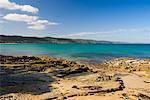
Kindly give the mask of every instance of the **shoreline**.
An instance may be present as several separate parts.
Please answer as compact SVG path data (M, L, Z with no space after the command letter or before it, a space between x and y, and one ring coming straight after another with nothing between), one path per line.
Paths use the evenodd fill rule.
M150 84L150 59L145 59L123 58L116 58L102 63L96 64L86 64L80 63L73 61L69 61L65 59L60 58L56 58L44 56L8 56L0 55L1 65L0 75L1 79L0 89L1 93L0 95L0 99L4 100L5 98L9 98L13 100L17 99L18 100L23 100L21 99L28 100L28 99L35 100L45 100L49 99L51 100L64 99L75 100L73 99L84 100L97 100L101 99L116 100L123 100L127 98L130 99L150 99L150 88L148 87Z
M97 60L87 59L80 59L76 58L62 57L57 57L50 55L34 55L28 54L30 55L17 54L11 55L13 54L0 54L0 55L9 56L19 57L24 56L30 56L28 57L32 56L37 57L43 57L41 56L46 57L58 59L62 59L70 61L72 61L83 64L99 64L103 63L116 59L135 59L139 60L150 59L150 57L129 57L131 56L127 57L129 56L123 57L119 57L109 58L101 60Z
M9 42L11 43L0 43L1 44L81 44L85 45L89 44L96 45L104 45L102 44L109 45L150 45L150 43L13 43Z

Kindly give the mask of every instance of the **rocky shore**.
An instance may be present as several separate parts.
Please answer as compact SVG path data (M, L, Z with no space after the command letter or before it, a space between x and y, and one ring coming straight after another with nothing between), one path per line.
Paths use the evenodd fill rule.
M43 56L8 56L0 55L0 63L1 61L0 68L0 100L150 100L150 59L144 59L122 58L118 58L99 64L83 64L72 61L64 60L66 59L55 58Z

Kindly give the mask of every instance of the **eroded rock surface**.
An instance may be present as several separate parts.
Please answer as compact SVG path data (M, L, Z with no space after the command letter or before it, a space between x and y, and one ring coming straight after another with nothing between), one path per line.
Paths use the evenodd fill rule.
M66 99L71 100L86 100L91 99L89 100L109 99L114 100L112 98L120 100L128 99L134 100L138 99L149 100L150 96L150 59L144 59L142 60L130 58L119 58L99 64L95 65L90 65L80 64L76 62L63 59L40 56L36 57L32 56L18 56L16 57L12 56L8 56L0 55L0 63L1 61L0 68L0 100L58 100L62 100ZM136 84L135 87L131 85Z

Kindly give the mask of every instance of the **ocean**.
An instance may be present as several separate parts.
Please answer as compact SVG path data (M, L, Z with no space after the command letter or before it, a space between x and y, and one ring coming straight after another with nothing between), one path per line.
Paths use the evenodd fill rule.
M39 56L43 55L55 57L63 58L71 60L80 61L86 61L92 63L97 63L101 62L115 58L122 57L130 57L143 59L144 58L150 58L150 44L0 44L0 54L3 55L27 55L31 56L31 55L35 56Z

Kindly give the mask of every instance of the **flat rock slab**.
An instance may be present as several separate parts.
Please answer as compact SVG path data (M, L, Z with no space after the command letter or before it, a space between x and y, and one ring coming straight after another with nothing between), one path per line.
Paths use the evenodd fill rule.
M124 83L125 87L130 88L135 88L140 89L141 88L146 90L150 90L150 83L146 82L148 83L144 82L146 80L142 77L138 77L140 76L133 74L129 74L129 75L122 77L122 79ZM149 81L150 81L150 79L146 79Z

